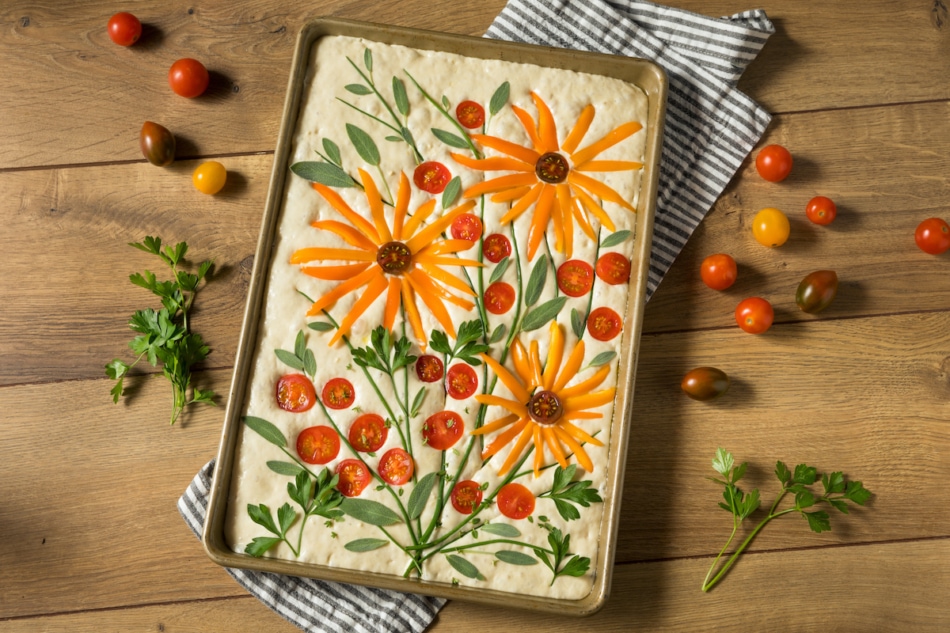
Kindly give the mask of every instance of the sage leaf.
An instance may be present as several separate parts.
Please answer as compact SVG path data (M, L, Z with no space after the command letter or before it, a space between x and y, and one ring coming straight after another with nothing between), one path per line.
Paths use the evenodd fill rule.
M360 128L347 122L346 127L347 134L349 138L360 157L370 165L377 166L380 164L380 156L378 148L370 136Z
M518 528L510 524L504 523L488 523L478 527L479 531L506 538L516 538L522 535Z
M557 316L567 301L567 296L560 296L542 304L533 310L527 313L522 323L522 331L532 331L545 325Z
M309 328L318 332L325 332L333 330L334 326L330 323L322 321L317 321L308 323Z
M367 47L364 51L364 65L369 72L372 73L373 67L373 60L372 51Z
M276 356L285 364L299 371L304 371L304 363L302 359L293 353L286 350L278 349L274 349Z
M395 103L398 110L403 116L407 116L410 110L410 104L404 82L394 75L392 83L393 94Z
M601 248L606 248L614 246L621 243L630 237L632 231L626 230L619 230L606 237L600 244Z
M489 340L490 344L495 344L501 341L504 337L507 331L507 325L503 323L497 326L493 332Z
M340 150L337 144L330 139L325 138L321 141L326 154L329 159L338 166L342 166L342 159Z
M510 264L510 258L507 256L500 260L492 272L489 281L490 284L501 280Z
M306 345L306 339L303 331L301 329L297 334L295 340L294 353L298 358L302 360L305 354L307 348Z
M346 498L340 504L339 509L346 514L358 520L375 526L382 527L400 523L402 520L394 511L384 504L371 500L350 498Z
M414 519L419 518L422 514L437 480L437 473L433 472L426 475L418 481L410 495L407 506L407 512L410 519Z
M450 180L443 192L441 204L443 209L446 209L455 203L458 199L461 193L461 178L456 176Z
M524 566L536 565L540 562L535 558L527 554L521 552L510 550L500 550L495 553L495 557L504 562L510 564Z
M447 145L461 149L468 149L469 147L468 143L462 138L455 134L438 128L430 128L434 136Z
M446 557L451 566L462 575L472 579L485 580L485 578L479 571L475 565L461 556L454 554L447 554Z
M526 306L532 306L537 302L541 295L546 281L548 267L546 255L542 255L535 264L530 274L525 291L525 302Z
M610 362L618 354L614 351L606 351L600 353L593 358L590 363L590 367L599 367Z
M287 441L282 432L274 425L268 421L258 417L252 416L245 416L244 420L245 424L269 442L279 447L287 447Z
M344 548L349 551L356 552L366 552L376 550L389 544L389 541L384 539L370 538L360 538L349 542L344 545Z
M345 86L346 90L354 94L362 96L372 94L372 90L369 88L361 84L350 84Z
M312 161L303 161L291 165L291 171L304 179L331 187L342 188L353 187L357 185L352 178L338 165L324 162Z
M510 89L510 85L508 81L504 81L496 90L490 100L489 107L489 111L492 116L496 115L502 109L509 99Z
M450 102L447 96L443 95L441 99L442 105L447 111L450 107Z
M579 339L583 337L586 318L574 307L571 312L571 323L573 332Z
M296 477L300 472L307 472L296 463L279 461L273 460L275 461L268 461L266 464L269 469L277 474Z

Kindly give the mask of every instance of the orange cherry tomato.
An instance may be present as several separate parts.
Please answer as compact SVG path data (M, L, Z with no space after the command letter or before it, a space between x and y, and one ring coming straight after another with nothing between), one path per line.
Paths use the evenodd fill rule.
M289 374L281 377L278 381L276 387L276 400L279 407L284 410L294 413L304 412L313 407L316 402L316 395L314 386L308 377L302 374Z
M785 147L774 144L765 147L760 151L756 158L756 168L761 177L770 182L779 182L785 179L789 174L793 165L793 157Z
M190 58L184 58L176 61L170 68L168 76L169 85L176 94L188 98L195 98L204 93L208 86L210 81L209 73L203 64L197 60Z
M224 187L227 177L227 173L226 169L220 162L214 161L207 161L198 166L193 173L193 184L197 190L205 194L210 195L217 194Z
M531 515L535 508L535 496L530 490L521 484L512 482L505 485L499 490L496 499L498 508L501 513L508 518L517 520L524 519Z
M474 129L480 127L484 123L485 117L485 110L481 105L473 101L467 100L460 103L456 109L456 116L460 124L464 127L470 129Z
M790 224L786 215L777 208L766 208L759 211L753 220L753 234L756 240L764 246L777 247L785 243L790 235Z
M386 452L380 460L377 469L381 478L386 482L392 485L403 485L409 481L414 471L414 464L411 456L403 448L393 448Z
M806 215L811 222L821 225L828 225L835 219L837 210L834 202L829 198L822 196L816 196L810 200L806 207Z
M381 416L371 413L361 415L354 420L348 433L348 441L356 451L372 453L380 449L386 441L388 434L388 429L384 420Z
M111 40L116 44L127 47L133 45L140 38L142 31L142 25L138 18L132 14L127 12L121 12L112 16L108 22L108 33Z
M485 309L492 314L499 315L507 313L515 303L516 295L515 289L509 284L500 280L488 286L484 292L484 297Z
M735 312L735 316L737 323L741 329L748 333L757 334L763 333L769 329L773 322L774 318L774 311L770 303L765 299L758 297L753 297L742 300L737 306Z
M337 488L345 497L355 497L360 495L372 479L372 475L366 465L361 461L357 459L346 459L339 462L336 466L335 473L340 478L337 484Z
M511 256L512 248L510 241L504 235L495 233L487 236L483 242L483 254L486 259L493 263L497 263L506 257Z
M459 482L454 486L450 497L453 508L458 512L462 514L469 515L482 503L483 493L479 484L472 480L464 480Z
M458 216L453 222L451 226L451 233L454 239L458 239L473 242L477 241L481 236L483 228L482 220L474 214L469 213Z
M478 384L478 378L474 368L463 362L451 366L448 370L446 378L448 395L455 399L461 400L471 397L476 391Z
M586 262L579 260L567 260L557 268L556 279L559 289L566 295L572 297L579 297L588 293L593 286L594 271L592 267Z
M464 422L460 415L453 411L441 411L427 418L422 429L423 436L427 445L437 450L448 450L461 438L464 430Z
M331 409L339 410L348 408L354 403L355 397L355 390L352 384L347 380L343 378L334 378L327 382L322 391L322 400L325 406Z
M321 465L326 464L336 458L340 450L340 437L332 427L322 425L305 428L297 437L296 446L297 453L303 461L309 464L316 464Z
M601 307L593 310L588 317L587 328L591 336L597 340L604 341L608 341L616 337L622 331L622 322L620 316L612 309L608 307Z
M950 224L939 218L929 218L920 223L915 232L915 241L919 248L928 254L938 255L950 249Z
M732 286L735 282L737 278L737 265L733 257L727 254L720 253L711 255L705 258L701 265L701 277L704 283L710 288L717 290L724 290Z
M430 383L438 381L442 378L444 370L443 362L437 357L433 355L421 355L416 362L416 372L419 379L424 382Z
M626 257L619 253L615 252L611 252L605 254L599 258L596 264L596 273L599 278L610 285L618 285L628 283L631 271L631 263Z
M451 174L448 169L443 164L433 161L429 161L420 164L414 169L413 180L417 188L432 194L437 194L442 192L446 187L451 179Z

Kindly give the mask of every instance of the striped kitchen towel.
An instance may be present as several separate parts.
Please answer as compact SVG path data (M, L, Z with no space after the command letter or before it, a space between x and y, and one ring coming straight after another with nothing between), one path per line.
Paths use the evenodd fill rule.
M486 37L651 59L659 63L668 73L669 91L648 293L650 297L689 237L766 130L770 118L767 112L735 88L736 80L775 30L763 11L750 11L719 19L635 0L510 0L486 33ZM425 630L446 601L436 598L238 569L227 569L237 582L272 610L307 632L405 633ZM179 501L178 508L189 526L199 537L204 523L213 468L212 460L196 476Z

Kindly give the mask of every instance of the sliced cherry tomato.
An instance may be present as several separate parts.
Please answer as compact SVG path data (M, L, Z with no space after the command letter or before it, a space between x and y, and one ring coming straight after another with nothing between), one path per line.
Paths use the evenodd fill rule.
M316 402L316 395L314 386L308 377L302 374L289 374L281 377L278 381L276 387L276 398L278 406L282 409L294 413L299 413L309 410Z
M444 366L442 360L435 356L431 355L421 355L416 362L416 372L419 379L424 382L430 383L438 381L443 377L444 371Z
M385 420L379 415L371 413L365 413L356 418L350 428L348 435L349 442L357 452L374 452L380 449L387 439L388 431Z
M758 334L763 333L769 329L774 319L774 311L770 303L765 299L758 297L752 297L743 300L738 304L735 313L736 321L740 328L749 333Z
M195 98L204 93L210 83L210 76L204 65L200 61L190 58L176 60L170 68L168 76L169 85L176 94L188 98Z
M478 378L474 368L463 362L451 366L448 370L446 379L448 395L455 399L459 400L468 398L474 394L478 386Z
M303 461L309 464L316 464L320 465L327 464L338 456L340 449L340 438L336 431L330 426L321 425L306 428L297 436L296 447L297 453Z
M768 247L778 247L786 242L790 233L790 224L786 215L781 211L775 208L766 208L759 211L753 220L753 235L758 242Z
M158 166L166 166L174 161L176 145L175 138L166 127L146 120L140 132L140 146L143 156L152 164Z
M796 304L805 312L811 314L817 313L828 307L836 297L838 286L838 278L836 272L829 270L821 270L810 273L802 280L796 292Z
M483 493L480 484L472 480L464 480L457 483L453 488L451 495L451 503L454 509L461 514L469 515L482 503Z
M488 312L498 315L505 314L511 309L515 302L516 294L515 290L510 284L500 281L491 284L484 290L484 298L485 308Z
M327 382L322 391L322 400L325 406L332 409L345 409L351 406L355 399L355 390L352 384L344 378L334 378Z
M760 176L766 180L772 182L779 182L785 179L789 174L793 165L793 159L791 154L785 147L773 144L765 147L760 151L756 158L756 168Z
M473 242L477 241L482 235L483 225L481 220L478 216L469 213L458 216L453 222L451 226L451 233L454 239L458 239Z
M483 242L483 254L486 259L493 263L497 263L506 257L510 256L512 251L512 247L508 238L501 234L496 233L487 236Z
M631 263L626 257L619 253L613 252L605 254L599 258L596 264L596 275L607 284L614 285L626 284L629 280L631 271Z
M142 25L138 18L132 14L127 12L121 12L112 16L108 23L108 33L111 40L116 44L127 47L133 45L140 38L142 31Z
M460 124L464 127L470 129L474 129L480 127L484 123L485 117L485 110L481 105L473 101L467 100L460 103L456 109L456 116Z
M535 508L535 496L529 489L521 484L512 482L505 485L499 490L496 499L499 511L508 518L517 520L524 519L531 515Z
M196 189L204 194L213 195L218 193L224 187L227 177L227 172L225 167L220 163L216 161L207 161L198 166L193 173L193 183Z
M566 295L572 297L579 297L584 295L589 292L593 284L594 274L593 268L585 262L580 260L567 260L557 268L556 279L559 289Z
M724 290L732 286L735 282L737 278L737 265L733 257L727 254L720 253L711 255L705 258L701 265L701 277L704 283L710 288L717 290Z
M622 331L622 322L620 316L612 309L608 307L601 307L593 310L588 317L587 328L592 337L601 341L607 341L616 337Z
M811 222L821 225L828 225L835 219L837 210L834 202L829 198L822 196L816 196L810 200L806 207L806 215Z
M441 411L427 418L422 429L423 436L426 444L437 450L449 450L461 437L464 430L464 422L460 415L453 411Z
M446 187L451 179L451 173L442 163L432 161L422 163L415 168L413 178L416 187L429 193L436 194L441 193Z
M920 223L915 232L915 240L919 248L928 254L938 255L950 249L950 224L939 218L929 218Z
M372 475L366 465L361 461L357 459L346 459L339 462L336 466L335 473L340 478L337 484L337 488L345 497L355 497L360 495L372 479Z
M711 400L719 397L727 391L730 385L730 381L726 373L715 367L698 367L688 372L681 381L681 388L690 398L701 401Z
M381 478L386 482L392 485L403 485L409 481L414 471L414 464L411 456L403 448L393 448L386 452L380 460L377 469Z

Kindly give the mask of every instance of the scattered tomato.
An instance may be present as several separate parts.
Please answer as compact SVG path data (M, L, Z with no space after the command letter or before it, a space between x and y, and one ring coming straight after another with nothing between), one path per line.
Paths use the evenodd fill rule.
M355 391L353 386L346 378L334 378L326 383L322 391L322 400L325 406L331 409L339 410L348 408L352 405L355 399Z
M608 307L600 307L593 310L588 317L587 326L588 331L595 340L607 341L616 337L622 331L622 322L620 316L612 309Z
M121 12L112 16L108 22L108 33L110 38L115 44L127 47L133 45L140 38L142 31L142 25L138 18L132 14L127 12Z
M753 233L756 240L763 245L771 247L778 247L786 242L790 233L790 225L787 216L781 211L775 208L766 208L759 211L753 220Z
M336 431L330 426L321 425L306 428L297 436L296 449L299 456L305 463L321 465L326 464L336 458L340 450L340 438Z
M810 200L806 207L806 215L811 222L821 225L828 225L835 219L837 210L835 203L829 198L822 196L816 196Z
M915 232L915 240L919 248L928 254L938 255L950 249L950 227L947 222L939 218L929 218L920 223Z
M279 407L284 410L294 413L300 413L309 410L316 402L316 395L314 386L308 377L302 374L288 374L279 379L276 386L276 400Z
M481 105L473 101L467 100L460 103L456 109L456 116L460 124L464 127L470 129L479 128L484 123L485 117L485 110Z
M196 189L205 194L212 195L216 194L224 187L227 177L227 172L225 168L221 163L214 161L208 161L198 166L193 173L193 183Z
M535 496L528 488L521 484L512 482L505 485L499 490L496 499L498 508L501 513L508 518L517 520L524 519L531 515L535 508Z
M473 242L477 241L482 235L483 227L482 221L478 216L469 213L458 216L453 222L451 226L451 233L454 239L458 239Z
M693 400L705 401L717 398L724 394L730 386L730 381L726 373L715 367L698 367L688 372L681 381L681 389Z
M380 477L386 482L392 485L403 485L409 481L414 471L414 465L412 457L403 448L393 448L386 452L380 460L377 469Z
M143 125L140 134L140 146L143 156L152 164L158 166L165 166L174 161L176 145L175 138L167 128L147 120Z
M628 283L631 271L631 263L626 257L619 253L615 252L610 252L601 256L596 263L596 273L599 278L606 283L612 285L618 285Z
M760 176L766 180L772 182L779 182L785 179L789 174L793 165L793 157L785 147L774 144L765 147L760 151L756 158L756 168Z
M482 489L478 483L472 480L464 480L457 483L453 488L451 495L451 504L456 511L462 514L469 515L481 504L483 495Z
M203 64L197 60L190 58L176 60L170 68L168 76L169 85L174 92L182 97L193 98L200 96L208 87L210 80L209 73Z
M484 290L484 299L485 309L489 312L493 314L499 315L507 313L515 303L516 295L515 289L510 284L500 281L491 284Z
M424 382L430 383L438 381L442 378L444 370L443 362L437 357L433 355L421 355L416 362L416 372L419 379Z
M415 168L413 178L416 187L429 193L436 194L441 193L446 187L451 179L451 173L442 163L432 161L422 163Z
M836 272L829 270L820 270L811 273L805 277L799 285L796 294L796 303L804 312L812 314L820 312L829 306L836 297L838 286L838 278Z
M388 430L385 420L379 415L371 413L365 413L356 418L349 429L348 439L353 448L359 452L375 452L383 446L388 436Z
M560 290L566 295L572 297L579 297L588 293L592 288L594 277L594 269L587 263L580 260L568 260L559 266L557 270L556 277L557 284Z
M463 362L455 364L448 369L446 378L448 395L455 399L465 399L471 397L476 391L478 384L478 379L475 370L469 365Z
M738 304L735 313L736 321L740 328L749 333L758 334L763 333L769 329L774 319L774 311L770 303L765 299L758 297L752 297L743 300Z
M422 432L426 445L437 450L448 450L461 438L464 430L464 422L460 415L453 411L441 411L427 418L422 428Z
M705 258L701 265L701 277L704 283L710 288L716 290L725 290L732 286L735 282L737 278L737 265L733 257L727 254L720 253L711 255Z
M372 479L372 475L366 465L361 461L357 459L346 459L339 462L336 466L335 473L340 478L337 484L337 488L345 497L355 497L360 495Z
M493 263L497 263L506 257L510 256L512 251L512 247L508 238L501 234L496 233L487 236L483 242L482 248L484 257Z

